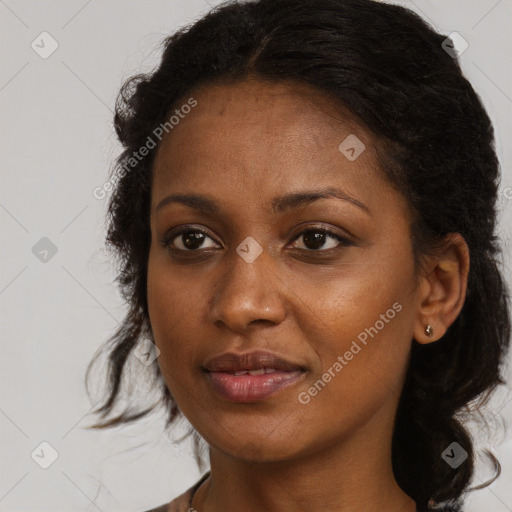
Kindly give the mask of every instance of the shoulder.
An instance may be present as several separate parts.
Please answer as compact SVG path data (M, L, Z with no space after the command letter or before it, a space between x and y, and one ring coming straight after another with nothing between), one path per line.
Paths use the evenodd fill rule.
M190 508L190 502L192 497L194 493L197 489L209 476L211 472L207 472L206 474L201 477L201 479L180 495L175 498L169 503L164 504L160 506L147 511L145 512L189 512Z
M191 494L188 490L186 492L175 498L172 502L164 504L156 508L154 508L145 512L188 512Z
M147 512L189 512L189 505L192 494L191 488L186 491L177 497L169 503L164 504L156 508L146 511Z

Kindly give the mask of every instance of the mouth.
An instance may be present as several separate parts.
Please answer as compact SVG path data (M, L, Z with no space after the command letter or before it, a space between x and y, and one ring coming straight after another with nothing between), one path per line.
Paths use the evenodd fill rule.
M207 380L215 392L223 398L230 401L246 403L264 400L293 385L304 379L307 368L299 364L294 363L271 353L259 351L244 354L226 353L209 360L202 369L207 375Z

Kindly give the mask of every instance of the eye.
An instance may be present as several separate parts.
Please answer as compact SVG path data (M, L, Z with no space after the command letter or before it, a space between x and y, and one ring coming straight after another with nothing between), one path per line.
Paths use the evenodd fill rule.
M216 244L205 246L203 242L207 239L213 240L205 231L188 227L187 227L171 233L164 238L161 242L164 247L188 252L193 252L199 249L207 249L214 248ZM179 242L176 244L172 243L175 239Z
M301 232L295 239L296 241L303 237L303 245L305 246L305 250L310 251L317 251L323 247L323 251L327 251L330 249L335 249L342 245L353 245L351 241L341 236L334 232L322 227L313 227ZM326 248L325 245L330 239L330 242ZM299 247L297 248L301 249L303 248Z
M189 226L170 233L160 241L163 247L178 251L187 252L198 252L199 249L211 249L219 246L205 231L197 228L193 228ZM324 252L344 246L353 245L350 240L337 234L323 227L312 227L303 231L294 239L294 243L302 237L304 247L294 247L311 252ZM212 242L208 245L204 245L207 238ZM328 243L326 248L326 241Z

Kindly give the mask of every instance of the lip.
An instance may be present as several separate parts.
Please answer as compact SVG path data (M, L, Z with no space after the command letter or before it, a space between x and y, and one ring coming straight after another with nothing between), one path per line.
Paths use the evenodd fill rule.
M262 368L273 368L277 370L288 371L292 371L305 370L306 368L299 364L291 362L282 357L267 351L253 351L248 353L238 354L232 352L224 353L211 359L204 365L204 369L211 372L226 372L230 373L246 370L258 370Z
M203 369L207 374L209 383L218 394L228 400L236 402L252 402L266 399L303 379L307 369L301 365L289 361L280 356L264 351L255 351L243 354L225 353L211 359L204 365ZM275 370L270 373L233 375L235 373L245 371L260 371L264 369Z

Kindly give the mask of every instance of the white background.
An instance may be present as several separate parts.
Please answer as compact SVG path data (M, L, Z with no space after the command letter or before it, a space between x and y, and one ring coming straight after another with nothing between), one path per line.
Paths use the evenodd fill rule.
M163 434L163 419L155 415L133 426L106 431L84 430L95 419L87 415L92 405L84 391L85 368L95 352L122 320L125 307L113 283L115 272L104 251L104 218L106 202L93 198L92 190L106 181L109 167L119 152L112 126L112 109L120 84L133 73L151 70L160 60L159 41L181 26L190 23L219 2L212 0L112 0L48 1L0 0L0 110L1 178L0 201L1 248L0 283L1 330L0 387L0 511L73 511L136 512L164 503L192 485L200 475L186 443L176 448ZM481 96L497 130L497 149L504 174L500 198L500 231L505 243L505 260L511 261L512 192L512 168L511 127L512 111L512 76L510 72L512 0L406 0L400 3L414 9L445 35L457 30L470 44L460 59L465 74ZM489 488L471 494L465 512L488 510L499 512L512 511L512 469L512 439L499 424L512 419L512 394L505 387L489 405L493 437L482 437L481 426L475 427L481 447L493 447L503 466L502 476ZM30 46L44 30L50 33L60 46L48 59L41 58ZM30 456L42 441L49 442L59 456L48 469L41 469ZM44 264L32 252L33 246L45 236L57 246L57 253ZM476 475L475 486L490 474L483 465ZM512 283L509 266L506 279Z

